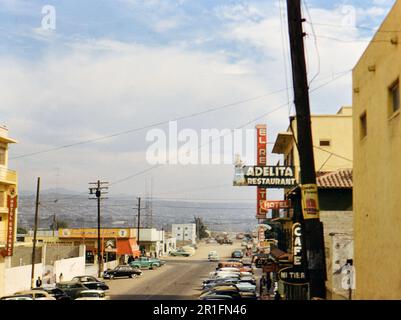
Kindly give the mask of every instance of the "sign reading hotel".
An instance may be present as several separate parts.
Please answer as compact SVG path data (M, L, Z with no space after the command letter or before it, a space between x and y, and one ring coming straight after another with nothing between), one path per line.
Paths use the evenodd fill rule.
M308 283L306 273L304 268L303 259L303 247L302 240L303 234L302 225L299 223L294 223L292 230L293 236L292 234L293 260L293 267L283 268L285 269L280 270L279 274L279 279L288 284L293 285L304 285Z
M17 202L17 196L15 196L13 191L10 196L9 194L7 198L8 215L7 232L7 236L5 252L5 256L12 256L13 254L14 243L15 223L16 214Z
M234 182L234 186L253 186L265 188L270 189L284 189L291 188L296 186L295 172L294 167L280 166L244 166L240 168L236 166L235 178Z
M290 209L291 205L290 201L286 200L281 200L283 201L262 201L261 203L261 207L265 210L275 210L286 209Z

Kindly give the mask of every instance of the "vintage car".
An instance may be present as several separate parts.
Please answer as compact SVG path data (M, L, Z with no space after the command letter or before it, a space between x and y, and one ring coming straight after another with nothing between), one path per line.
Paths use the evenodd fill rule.
M86 291L81 291L78 296L75 300L110 300L110 296L106 296L105 292L101 290L84 290Z
M18 295L29 296L34 300L55 300L57 299L47 292L43 290L28 290L24 291L16 292L15 295Z
M241 262L225 261L223 261L218 264L218 268L223 268L227 267L240 268L243 266Z
M178 256L187 257L191 256L191 253L182 249L178 249L169 253L171 254L169 255L174 256Z
M165 263L165 261L160 260L156 258L143 257L139 257L139 258L129 263L130 266L134 268L141 269L156 269L164 265Z
M103 278L110 279L125 277L134 278L142 275L142 271L139 269L132 268L131 266L127 265L120 265L113 269L104 271Z
M96 278L92 276L77 276L73 278L72 281L76 281L83 284L84 285L89 289L94 290L107 290L110 288L102 281L100 281Z

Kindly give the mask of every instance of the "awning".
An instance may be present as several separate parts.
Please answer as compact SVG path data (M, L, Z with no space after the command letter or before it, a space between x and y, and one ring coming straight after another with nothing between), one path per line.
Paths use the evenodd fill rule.
M117 255L128 255L136 257L140 257L141 253L137 244L135 240L133 239L127 239L119 240L118 238L117 243Z
M276 261L292 261L293 257L292 258L292 254L289 254L277 248L272 248L270 254Z

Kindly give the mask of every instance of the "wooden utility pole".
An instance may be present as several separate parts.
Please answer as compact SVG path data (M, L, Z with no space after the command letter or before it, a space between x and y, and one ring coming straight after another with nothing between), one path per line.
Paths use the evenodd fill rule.
M287 0L288 19L291 53L293 82L296 112L297 126L298 148L300 160L301 178L301 184L302 214L295 212L294 215L298 217L303 226L305 256L305 264L309 282L310 294L310 298L326 299L326 293L325 283L326 277L326 269L324 243L323 225L320 221L315 168L312 135L310 112L309 93L305 56L303 24L304 20L301 13L301 0Z
M140 249L140 243L139 245L140 237L140 230L141 224L140 220L141 208L141 197L138 197L138 205L137 209L138 213L137 226L137 243Z
M101 186L106 184L107 186L108 182L102 182L99 180L96 182L90 183L90 185L94 185L97 187L91 187L89 188L90 192L91 195L95 193L96 198L89 198L92 199L96 199L97 201L97 217L98 223L97 230L98 228L97 237L97 246L98 268L98 275L99 279L102 275L103 267L103 251L102 253L103 248L101 246L101 208L100 210L101 203L101 199L107 199L101 196L104 194L107 194L107 192L102 190L106 190L109 188L106 186Z
M32 249L31 272L31 288L35 288L35 278L34 280L35 272L36 249L37 233L38 224L39 204L40 183L40 177L38 177L37 182L37 189L36 196L35 211L34 230L33 245Z

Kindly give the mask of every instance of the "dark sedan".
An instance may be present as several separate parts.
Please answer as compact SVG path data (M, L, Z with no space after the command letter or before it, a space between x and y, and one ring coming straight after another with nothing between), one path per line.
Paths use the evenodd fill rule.
M106 291L104 290L109 290L109 287L102 281L100 281L96 278L92 276L77 276L72 279L72 281L76 281L84 285L89 289L94 290L101 290Z
M117 266L115 269L111 270L106 270L103 275L103 278L110 279L125 277L134 278L142 275L142 271L140 269L132 268L131 266L125 265L123 266Z
M88 290L88 288L82 284L78 282L74 281L67 281L69 282L64 282L58 283L56 284L57 288L58 288L65 292L70 298L74 300L75 299L78 297L80 292L83 291Z

